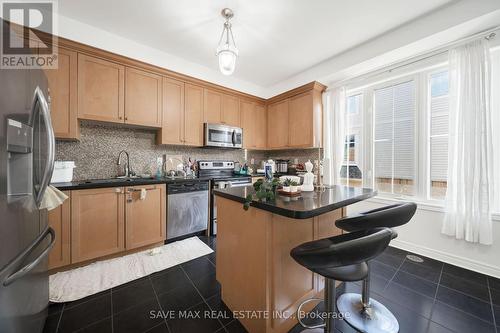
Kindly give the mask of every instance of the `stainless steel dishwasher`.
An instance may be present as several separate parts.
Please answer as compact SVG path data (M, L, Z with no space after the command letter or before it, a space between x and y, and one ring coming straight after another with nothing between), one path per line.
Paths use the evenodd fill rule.
M207 229L208 223L209 201L209 184L207 180L206 182L181 182L167 185L167 240L198 233Z

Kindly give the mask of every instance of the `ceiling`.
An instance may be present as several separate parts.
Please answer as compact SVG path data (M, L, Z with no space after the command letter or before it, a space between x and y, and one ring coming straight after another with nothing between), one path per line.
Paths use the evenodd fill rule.
M352 48L379 36L432 11L455 0L317 0L210 0L149 0L145 1L129 0L60 0L58 9L60 14L67 17L204 66L216 70L218 65L215 51L222 29L223 20L219 11L226 6L234 10L235 16L232 21L235 40L240 53L234 77L264 87L273 85Z

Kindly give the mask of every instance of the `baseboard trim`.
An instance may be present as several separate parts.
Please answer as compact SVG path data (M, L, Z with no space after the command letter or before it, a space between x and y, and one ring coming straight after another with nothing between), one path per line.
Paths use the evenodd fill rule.
M422 255L430 258L438 260L467 269L491 276L498 278L500 278L500 267L495 266L486 264L473 260L468 259L444 252L423 246L408 242L395 239L391 242L391 246L407 251Z

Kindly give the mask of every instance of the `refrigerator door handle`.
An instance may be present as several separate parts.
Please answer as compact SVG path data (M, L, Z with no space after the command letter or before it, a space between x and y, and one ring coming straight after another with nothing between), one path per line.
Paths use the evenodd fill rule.
M49 245L43 250L37 258L14 273L9 275L3 282L3 286L7 286L26 275L42 261L49 253L55 243L55 232L51 227L47 227L44 232L40 234L34 242L29 246L13 260L8 264L0 271L0 275L9 269L17 263L28 256L46 237L49 233L51 238Z
M47 158L44 171L40 185L39 191L36 194L35 200L38 206L40 206L42 200L46 190L50 182L52 176L55 160L55 137L53 129L51 122L50 112L48 104L45 98L41 89L38 86L35 91L33 102L33 108L35 108L38 102L41 108L41 112L40 113L44 119L44 122L46 126L47 140Z

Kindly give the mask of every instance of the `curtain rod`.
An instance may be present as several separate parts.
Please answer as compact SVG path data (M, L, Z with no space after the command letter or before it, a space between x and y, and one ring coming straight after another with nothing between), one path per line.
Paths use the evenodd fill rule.
M422 61L447 53L452 48L466 43L475 39L484 38L488 40L495 38L500 27L499 25L494 27L480 32L445 44L429 51L427 51L416 56L410 57L405 60L399 61L387 66L350 78L335 82L329 89L354 83L357 80L365 80L385 73L389 73L397 69L403 68Z

